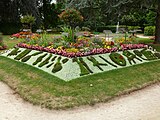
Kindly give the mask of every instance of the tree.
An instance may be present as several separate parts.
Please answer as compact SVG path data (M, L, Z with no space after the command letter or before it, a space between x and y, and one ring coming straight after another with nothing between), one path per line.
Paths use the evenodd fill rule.
M72 41L76 41L74 39L74 30L77 25L81 22L83 21L83 17L81 16L80 12L75 9L66 9L66 10L62 12L59 16L60 18L65 24L69 25L72 29Z
M155 43L160 43L160 0L94 0L96 1L90 0L66 0L66 4L68 4L65 6L73 6L81 8L79 9L84 8L86 8L91 5L88 3L92 3L94 2L99 9L102 8L104 8L104 14L113 12L114 10L114 14L122 14L127 11L133 9L139 9L139 11L146 9L145 10L151 9L149 10L154 10L156 13L156 20L155 20L156 22ZM105 6L107 7L104 7Z
M43 0L42 3L42 4L39 8L40 15L42 19L43 23L43 27L46 29L48 28L52 28L57 27L57 26L59 23L59 19L58 15L62 12L61 9L61 4L56 4L52 3L51 5L52 0Z
M34 17L31 15L26 15L21 18L21 23L26 25L29 26L29 27L32 32L32 26L35 22L36 21L35 17Z
M0 31L2 31L4 33L8 34L12 34L19 31L20 27L20 16L23 16L28 14L32 14L36 19L36 25L42 24L41 23L40 15L38 9L38 5L40 1L41 0L1 0L0 3L0 7L1 5L0 10ZM8 32L9 31L11 32Z

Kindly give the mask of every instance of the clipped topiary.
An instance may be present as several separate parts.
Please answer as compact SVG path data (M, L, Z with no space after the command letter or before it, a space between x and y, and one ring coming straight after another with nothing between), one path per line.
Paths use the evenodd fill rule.
M80 76L82 76L90 74L89 70L85 68L83 64L82 65L82 61L81 63L77 58L73 58L72 60L73 62L77 62L78 66L79 64L80 72Z
M42 67L47 64L48 64L50 59L51 59L52 55L51 53L48 58L47 58L42 62L38 65L38 67Z
M112 52L109 56L112 61L118 65L122 66L126 66L126 61L123 56L118 53L113 52L113 54Z
M50 68L54 63L55 62L52 63L47 66L46 67L46 68Z
M153 60L157 59L157 56L150 51L145 49L146 50L141 51L143 55L148 59L146 60Z
M61 61L61 57L60 56L57 60L56 64L55 64L53 69L52 70L53 73L55 73L61 70L62 68L62 66L60 62Z
M156 57L158 57L159 60L160 58L160 53L154 53Z
M126 50L127 51L123 51L123 55L126 56L130 64L132 65L132 61L131 63L132 60L136 65L136 63L134 59L136 59L140 61L142 61L142 60L136 57L136 55Z
M56 61L54 60L58 57L56 56L54 56L51 61L54 62L52 61Z
M17 60L20 60L21 59L31 52L33 50L28 49L26 50L25 50L13 59Z
M94 64L92 65L97 67L102 71L104 70L99 66L107 66L107 64L99 63L95 58L91 56L92 57L88 57L86 58Z
M62 62L63 64L67 63L69 59L67 58L63 59Z
M42 61L42 60L47 54L47 53L43 55L37 58L37 59L33 64L33 65L37 65L38 63Z
M79 58L79 60L87 69L90 73L94 73L93 72L84 61L83 58Z
M20 52L22 51L18 49L20 48L16 48L10 52L7 56L11 56L16 55Z
M26 62L33 56L34 56L44 53L41 51L39 52L37 52L31 55L29 55L25 57L21 60L22 62Z

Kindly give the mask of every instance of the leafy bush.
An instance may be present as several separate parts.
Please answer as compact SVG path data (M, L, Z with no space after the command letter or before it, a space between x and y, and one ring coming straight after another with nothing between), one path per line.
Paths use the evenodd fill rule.
M34 17L31 15L26 15L21 18L21 23L24 24L28 25L30 28L31 30L31 26L35 23L36 20L35 17Z
M68 25L70 25L73 29L76 25L77 27L77 24L80 24L78 23L83 21L83 18L79 11L78 11L74 9L66 9L66 10L62 12L59 16L59 17L62 21Z
M141 28L138 26L128 26L128 31L133 30L135 30Z
M83 21L83 17L80 13L80 12L74 9L66 9L66 10L62 12L59 16L59 17L65 24L69 25L72 29L72 35L71 33L72 38L72 42L75 42L74 35L74 29L79 23Z
M88 27L82 27L82 31L89 31L92 30Z
M4 36L5 35L9 35L19 32L19 31L21 27L19 24L13 23L0 23L0 32L2 32Z
M144 35L155 35L155 26L149 26L145 27L144 31Z
M115 33L116 31L116 26L98 26L97 29L98 32L103 32L103 30L110 30Z

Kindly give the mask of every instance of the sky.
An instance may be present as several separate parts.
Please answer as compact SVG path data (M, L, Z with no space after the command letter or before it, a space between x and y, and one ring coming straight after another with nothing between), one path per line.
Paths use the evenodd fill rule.
M56 3L56 0L52 0L51 4L52 3Z

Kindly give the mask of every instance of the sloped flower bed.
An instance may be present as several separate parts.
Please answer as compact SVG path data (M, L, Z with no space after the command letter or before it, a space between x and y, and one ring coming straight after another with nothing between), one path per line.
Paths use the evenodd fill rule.
M123 50L129 50L134 49L147 48L148 46L144 44L122 44L120 50L118 47L108 48L95 48L87 52L68 52L65 50L60 50L52 48L45 47L33 45L29 45L24 43L20 43L16 45L18 46L18 47L30 49L35 50L47 52L59 55L63 55L62 56L71 58L75 57L79 57L92 55L101 54L109 53Z
M65 57L61 55L49 53L47 50L47 52L43 52L43 48L42 47L41 51L34 50L23 48L15 48L12 50L2 54L2 56L4 56L20 62L22 62L35 67L49 73L62 79L66 81L67 81L84 76L111 70L130 66L143 63L145 62L149 62L155 60L159 60L160 58L160 53L157 52L147 48L121 51L108 53L102 54L92 55L80 57L75 57L71 58Z

